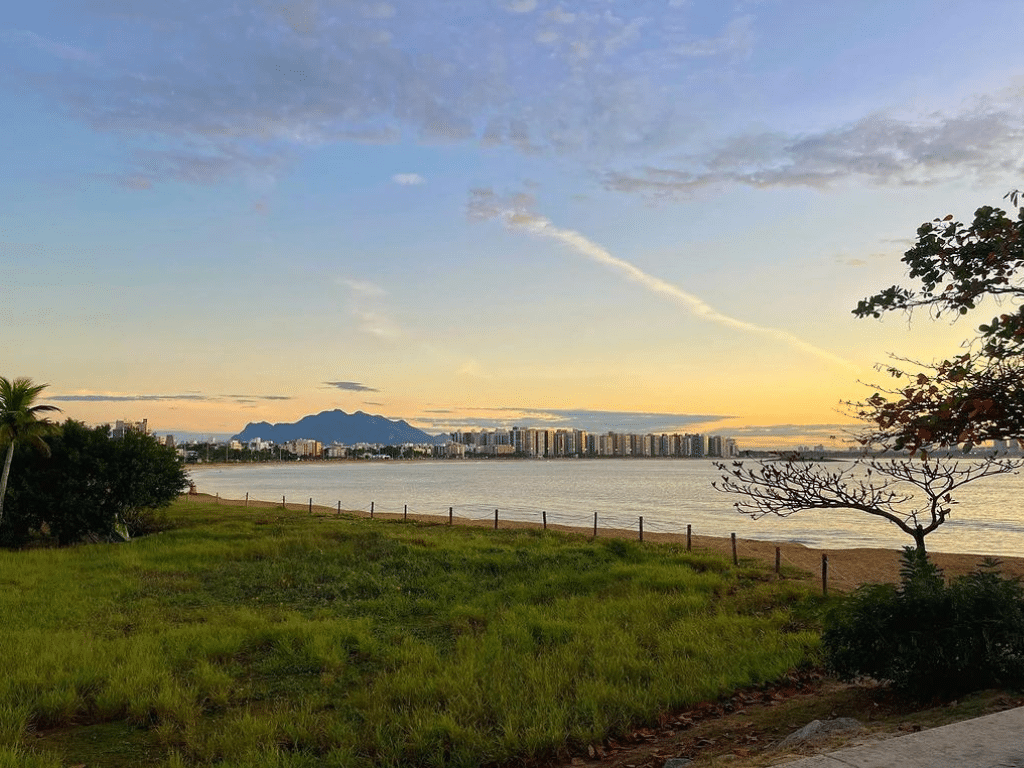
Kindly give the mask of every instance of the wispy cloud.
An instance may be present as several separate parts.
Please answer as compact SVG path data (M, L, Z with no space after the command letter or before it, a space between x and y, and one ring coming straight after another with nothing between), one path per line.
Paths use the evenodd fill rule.
M462 409L429 409L413 419L421 428L450 431L457 429L503 429L515 426L549 429L580 429L592 432L607 432L652 433L698 431L698 428L717 430L721 424L732 417L713 414L684 414L657 412L615 411L584 409L557 409L497 406Z
M522 231L559 242L581 255L612 270L652 292L666 298L700 319L736 330L770 338L832 364L856 371L858 367L840 356L811 344L787 331L738 319L720 312L698 297L660 278L650 275L632 264L613 255L601 246L575 231L556 227L547 219L528 210L533 198L524 194L502 197L490 190L478 189L471 192L468 210L471 219L498 219L510 229Z
M367 281L354 280L350 279L341 279L339 282L351 290L353 294L369 297L385 296L387 292L381 287Z
M852 428L856 428L857 424L843 423L828 423L826 424L778 424L738 426L730 429L733 433L740 436L761 437L803 437L814 436L827 443L844 440Z
M292 400L291 396L280 395L248 394L216 394L212 395L197 393L161 394L91 394L61 394L49 396L46 399L62 402L155 402L187 401L208 402L228 401L245 402L264 400L271 401Z
M350 313L356 320L359 331L383 339L396 339L403 335L402 330L389 314L384 301L387 294L386 290L372 282L341 278L338 282L349 290L350 304Z
M695 39L680 45L674 51L682 56L693 57L706 57L726 54L741 53L746 54L750 52L754 44L754 37L753 28L754 16L746 15L731 20L727 25L720 36L711 38Z
M404 186L414 186L426 183L426 179L421 175L414 173L400 173L392 176L392 181L397 184Z
M487 371L477 360L470 359L462 362L458 367L456 372L458 375L480 380L489 380L494 378L493 372Z
M88 63L97 61L96 55L79 47L44 37L34 32L26 30L8 30L0 32L0 39L12 44L27 44L45 53L57 58L73 62Z
M134 402L157 401L207 401L216 399L210 396L195 394L154 395L82 394L70 394L66 395L51 395L46 399L62 402Z
M659 197L685 196L703 188L734 183L757 188L778 187L801 187L823 188L858 179L879 185L911 186L930 185L967 176L984 180L988 175L1024 171L1024 109L1021 91L1007 91L995 102L983 101L954 114L934 114L922 119L901 119L883 114L874 114L843 126L807 134L766 133L737 136L705 154L685 157L672 165L643 167L635 171L609 172L604 181L607 189Z
M2 32L4 42L45 52L51 58L27 57L6 61L11 79L94 129L118 135L128 149L121 168L98 169L96 177L211 185L237 176L279 176L307 150L338 143L458 142L479 141L533 153L574 154L596 170L611 156L661 158L691 145L711 106L735 114L752 83L769 91L782 87L750 54L773 37L764 28L787 23L786 13L757 13L760 3L736 3L737 14L726 5L712 13L663 0L620 0L597 4L506 0L484 3L289 0L281 3L236 3L231 0L180 0L171 4L91 0L75 4L69 19L83 29L118 29L118 45L95 52L27 30ZM953 114L889 121L877 116L808 135L766 133L743 137L685 159L614 171L606 180L608 187L665 196L714 183L822 185L854 173L893 183L917 183L934 172L986 171L1020 153L1007 152L1019 138L1020 110L1009 95ZM748 155L752 144L768 146L772 158L762 164ZM54 77L52 58L81 65Z
M325 386L347 391L362 392L380 392L379 389L373 388L357 382L343 381L335 381L331 382L324 382Z
M527 13L531 12L537 8L537 0L510 0L505 4L505 8L511 12L516 13Z

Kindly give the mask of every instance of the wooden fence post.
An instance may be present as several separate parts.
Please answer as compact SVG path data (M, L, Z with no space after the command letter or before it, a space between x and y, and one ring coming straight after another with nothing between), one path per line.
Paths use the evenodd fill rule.
M448 525L450 526L453 525L453 507L450 506L449 509Z
M309 499L308 512L310 514L312 514L312 504L313 500L311 496Z
M286 509L286 502L284 494L282 497L282 509Z
M639 541L643 543L643 516L639 516Z
M542 510L542 520L543 530L547 531L547 517L546 510Z
M828 592L828 556L824 552L822 555L822 588L823 596L827 596Z
M593 535L595 539L598 534L598 514L595 510L594 514Z
M340 515L341 510L340 507L340 500L338 500L337 505L337 515L341 516Z
M403 520L407 521L408 510L408 506L409 505L405 504L403 510Z
M494 514L494 530L498 530L498 513L499 513L498 509L495 509Z
M775 574L780 576L781 570L781 548L776 545L775 552Z
M245 501L245 507L249 506L248 505L249 498L249 494L250 493L246 492Z
M736 535L734 531L731 535L731 541L733 561L734 565L738 565Z
M373 501L371 501L370 512L370 518L372 519L374 516L374 507L375 505Z
M689 553L691 551L692 539L692 528L691 524L687 524L686 535L686 549Z

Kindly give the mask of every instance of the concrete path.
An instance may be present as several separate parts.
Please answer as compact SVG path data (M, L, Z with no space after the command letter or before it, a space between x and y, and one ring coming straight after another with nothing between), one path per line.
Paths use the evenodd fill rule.
M1024 768L1024 706L981 717L869 744L781 764L785 768Z

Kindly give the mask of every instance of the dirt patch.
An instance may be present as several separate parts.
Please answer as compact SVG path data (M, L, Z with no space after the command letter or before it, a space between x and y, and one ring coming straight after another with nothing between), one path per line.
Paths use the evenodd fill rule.
M639 729L621 739L610 739L600 744L590 745L578 755L558 764L562 768L576 766L612 768L661 768L671 757L693 759L693 768L720 765L749 768L782 764L796 759L931 728L1024 705L1024 696L1000 691L984 691L958 701L938 703L930 707L915 706L877 685L841 684L816 672L793 674L779 685L744 691L717 702L705 702L691 708L662 716L657 727ZM777 746L782 739L814 720L829 720L842 717L854 718L864 726L856 732L781 750Z

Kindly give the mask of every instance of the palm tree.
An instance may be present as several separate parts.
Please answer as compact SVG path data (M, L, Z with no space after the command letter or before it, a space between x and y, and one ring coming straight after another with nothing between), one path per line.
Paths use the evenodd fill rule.
M41 437L54 426L45 418L39 419L37 414L61 410L54 405L33 405L34 401L48 385L44 384L36 385L28 378L17 378L10 380L0 376L0 445L8 444L3 471L0 477L0 521L2 521L3 506L15 445L19 443L32 444L46 455L50 449Z

